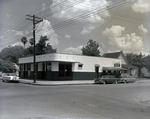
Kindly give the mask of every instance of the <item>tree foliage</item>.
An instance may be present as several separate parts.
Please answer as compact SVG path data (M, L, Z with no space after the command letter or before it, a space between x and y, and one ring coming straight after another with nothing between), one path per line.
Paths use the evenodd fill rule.
M15 71L14 64L14 63L18 64L18 59L23 56L24 52L24 48L21 46L11 46L13 47L10 46L5 48L0 52L0 68L1 66L0 70L6 73L9 72L14 72Z
M10 46L3 49L0 54L1 54L1 59L3 59L3 60L12 62L18 64L18 59L23 56L24 52L24 48L23 47L18 45L19 46Z
M46 43L46 41L50 40L46 37L48 36L41 36L39 42L38 40L38 44L37 42L35 46L36 55L38 55L50 53L56 53L57 49L53 49L51 45ZM26 49L24 54L26 55L24 56L32 56L34 52L33 48L35 47L32 46L33 44L32 43L34 42L33 39L30 39L29 42L31 41L30 45L31 44L31 46L30 46L27 48Z
M142 57L143 57L142 53L138 54L131 53L127 53L126 56L127 59L129 63L133 65L133 66L137 66L139 70L139 74L138 72L139 76L140 78L141 72L141 68L145 66L146 66L145 62Z
M142 57L143 57L142 53L138 54L128 53L127 52L126 57L129 63L135 66L140 67L138 66L142 67L145 66L145 63Z
M148 70L149 72L150 70L150 55L149 55L144 58L143 59L146 65L145 66Z
M14 63L13 62L1 59L0 60L0 71L7 73L11 73L15 72Z
M88 56L100 56L99 45L96 41L94 41L91 39L90 39L87 44L86 46L81 49L82 50L82 54Z
M21 41L24 45L25 48L25 45L28 41L26 37L22 37L21 40Z
M34 45L34 40L35 39L31 38L30 37L29 42L31 46Z

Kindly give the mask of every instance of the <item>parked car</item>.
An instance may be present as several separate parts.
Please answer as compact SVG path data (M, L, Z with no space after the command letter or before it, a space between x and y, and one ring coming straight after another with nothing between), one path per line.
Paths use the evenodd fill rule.
M2 81L5 82L19 82L19 77L14 74L6 74L2 76Z
M100 78L95 78L94 81L96 84L100 84L98 83L104 84L109 83L113 83L117 84L119 79L120 78L116 78L112 75L104 75Z
M136 80L136 78L132 76L121 76L120 80L117 82L122 83L134 83Z

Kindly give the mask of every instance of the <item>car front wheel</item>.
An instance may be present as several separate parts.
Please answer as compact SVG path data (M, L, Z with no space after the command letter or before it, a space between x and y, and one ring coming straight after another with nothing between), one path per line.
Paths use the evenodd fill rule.
M114 83L117 84L118 84L117 80L115 80Z
M106 84L105 80L104 82L103 80L103 84Z

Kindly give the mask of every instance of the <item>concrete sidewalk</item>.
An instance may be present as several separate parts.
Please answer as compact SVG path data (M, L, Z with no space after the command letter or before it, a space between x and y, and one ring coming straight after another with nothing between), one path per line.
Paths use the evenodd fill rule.
M36 80L36 83L33 82L33 79L20 79L20 81L18 82L25 84L33 85L42 86L52 86L67 85L81 85L94 84L94 80L81 80L67 81L50 81L40 80ZM136 82L138 83L149 82L150 82L150 79L140 78L138 78Z
M18 82L25 84L33 85L42 86L51 86L66 85L78 85L93 84L94 82L94 80L84 80L80 81L82 80L77 81L79 80L73 81L48 81L36 80L36 83L34 83L33 79L20 79L20 81Z

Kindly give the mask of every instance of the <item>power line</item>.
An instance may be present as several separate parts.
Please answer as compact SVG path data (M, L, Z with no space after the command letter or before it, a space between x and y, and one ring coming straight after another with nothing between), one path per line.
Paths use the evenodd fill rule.
M59 30L58 29L66 27L70 25L72 25L76 23L78 23L84 20L88 17L89 17L89 16L92 12L93 15L104 12L105 10L105 8L98 10L96 8L94 12L94 10L86 14L87 15L83 14L78 16L73 19L70 19L54 25L51 27L55 30ZM117 2L117 5L115 1L111 6L112 7L108 7L108 9L113 9L113 8L125 5L125 4L122 0L121 2ZM130 3L132 2L128 2L128 4ZM114 4L116 5L113 5Z
M87 18L92 14L94 15L97 14L104 13L106 9L104 8L102 9L98 9L100 10L95 9L90 12L86 13L87 14L84 13L75 17L72 19L67 20L54 25L52 25L52 28L55 30L61 29L68 26L72 25L76 23L82 22L83 21ZM117 7L121 7L121 6L125 5L125 3L123 2L115 2L115 3L108 7L106 8L110 10L111 9L113 9ZM128 4L132 2L130 2L126 2L127 5ZM105 7L104 5L103 7Z
M25 24L24 27L22 27L24 29L31 25L31 23L30 24ZM65 1L62 2L62 3L60 3L53 6L52 8L57 6L63 4ZM12 27L12 29L17 28L18 26L21 25L25 20L21 23L19 25ZM53 12L57 13L60 12L61 10L57 11L57 12L54 11ZM5 39L13 35L9 35L8 37L5 37ZM19 31L23 29L19 29ZM66 0L67 1L67 0ZM71 7L71 6L70 7ZM69 7L68 7L69 8ZM21 28L21 27L20 27ZM11 30L10 31L11 31Z
M119 4L115 4L120 7L122 6L123 5L127 5L123 3ZM113 8L117 6L115 6L111 7L108 9ZM45 33L51 32L49 31L45 32L44 30L44 34ZM55 29L53 30L57 30L59 29ZM127 4L129 4L128 1ZM102 12L103 12L103 11L102 10ZM80 20L80 22L81 22L81 21ZM72 24L71 23L71 25L72 25ZM52 26L52 28L53 28L53 27ZM121 6L120 6L120 5L121 5Z

